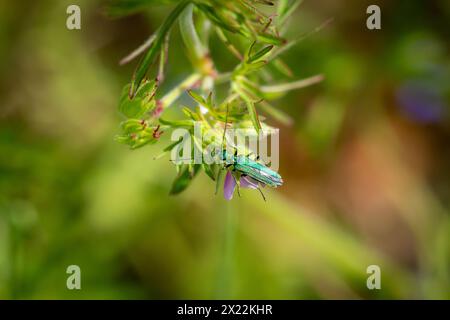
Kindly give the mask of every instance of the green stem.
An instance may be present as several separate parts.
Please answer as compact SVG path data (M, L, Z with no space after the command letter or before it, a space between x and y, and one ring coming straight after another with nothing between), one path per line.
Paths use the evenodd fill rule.
M236 233L237 219L236 212L232 208L230 203L227 203L225 212L224 235L224 245L223 253L224 251L222 262L219 269L218 283L217 298L222 299L230 299L232 296L232 290L234 263L234 255Z
M182 13L179 20L180 28L180 32L184 43L188 52L188 55L194 66L198 72L204 75L209 76L215 77L216 73L214 66L214 64L209 55L209 51L207 45L202 43L202 41L199 36L196 29L193 18L193 10L194 6L190 3ZM209 79L206 76L204 81ZM207 85L205 89L210 89Z
M130 53L128 55L121 59L119 63L120 65L124 65L128 63L134 59L142 53L152 45L156 37L156 34L152 34L146 41L137 48Z
M320 82L324 79L324 75L317 75L308 78L292 82L275 85L264 86L260 86L260 90L265 93L285 93L289 91L306 87Z
M197 81L201 79L201 78L200 74L195 73L193 74L192 74L184 80L177 86L174 88L163 97L160 101L161 106L164 108L168 107L177 100L182 93L193 86Z
M181 13L179 21L180 27L180 32L187 49L192 56L195 60L200 61L204 58L207 53L207 51L202 44L200 39L196 31L193 19L193 4L189 4L183 12Z

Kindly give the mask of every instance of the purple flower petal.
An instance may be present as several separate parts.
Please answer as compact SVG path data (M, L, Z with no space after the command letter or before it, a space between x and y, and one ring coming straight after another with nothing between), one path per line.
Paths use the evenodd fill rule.
M240 178L240 186L243 188L257 189L258 187L258 181L248 176L245 176Z
M231 200L233 196L234 191L236 186L236 182L230 171L227 171L224 184L224 198L227 200Z

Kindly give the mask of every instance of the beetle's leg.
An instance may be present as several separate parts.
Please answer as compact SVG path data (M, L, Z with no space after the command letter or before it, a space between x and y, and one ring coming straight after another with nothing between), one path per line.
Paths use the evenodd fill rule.
M232 175L235 181L237 189L238 195L240 197L241 197L240 190L240 183L239 183L234 175Z
M262 191L258 185L258 188L257 188L260 193L262 196L265 202L266 202L266 199Z
M249 158L250 158L250 156L254 153L251 152L249 153L248 153L246 157ZM260 160L260 156L258 155L256 155L255 160L258 160L256 161Z
M266 162L265 166L270 167L272 163L272 161L271 161L267 163Z

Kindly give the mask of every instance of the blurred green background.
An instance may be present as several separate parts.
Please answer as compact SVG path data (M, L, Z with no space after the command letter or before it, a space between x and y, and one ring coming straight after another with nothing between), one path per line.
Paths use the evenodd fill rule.
M269 123L281 128L280 169L286 185L268 192L266 204L257 193L243 190L242 197L227 203L221 196L214 196L214 184L204 175L198 176L189 189L176 198L167 195L176 172L167 158L152 160L166 142L134 151L112 141L121 119L116 107L122 86L130 79L135 63L120 68L117 61L147 38L169 12L170 6L156 6L145 13L114 20L104 14L104 1L42 1L1 1L0 12L0 299L172 298L338 299L450 299L449 140L449 60L450 6L448 1L376 1L382 11L382 30L371 31L366 28L366 7L374 1L308 0L301 5L291 23L289 36L307 32L333 16L333 24L302 42L285 57L298 79L323 72L325 82L290 94L276 105L294 117L295 125L286 128L269 119ZM169 57L168 88L190 72L176 31ZM68 4L79 4L82 12L82 29L71 31L65 28ZM66 267L73 264L81 266L81 290L66 289ZM381 290L366 289L366 267L373 264L381 266ZM217 61L228 61L231 55L219 41L212 39L212 53Z

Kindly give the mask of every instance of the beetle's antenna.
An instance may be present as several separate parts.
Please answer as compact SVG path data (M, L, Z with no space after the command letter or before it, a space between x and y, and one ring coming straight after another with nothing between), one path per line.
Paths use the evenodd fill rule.
M241 197L240 190L240 183L238 182L236 177L232 174L233 177L235 181L238 194L239 197Z
M226 133L227 126L228 120L228 114L229 108L229 104L227 104L226 109L226 113L224 129L222 140L222 148L224 148L224 144Z
M183 161L191 161L194 159L190 158L185 158L187 159L180 159L172 160L174 159L169 159L170 162Z

